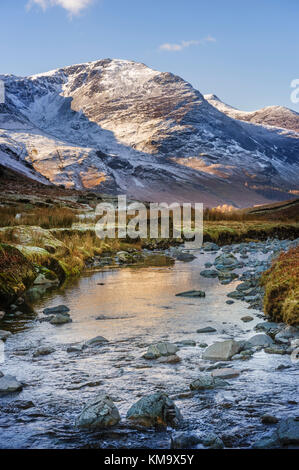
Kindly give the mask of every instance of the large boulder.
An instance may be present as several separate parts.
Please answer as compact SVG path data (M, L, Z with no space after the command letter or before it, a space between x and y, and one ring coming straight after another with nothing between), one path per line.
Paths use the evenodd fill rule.
M23 226L19 226L9 227L0 228L0 237L3 239L8 239L12 241L12 244L34 247L39 246L37 247L43 248L49 253L54 254L58 256L62 256L66 255L69 251L65 244L53 236L53 235L50 231L37 226Z
M242 347L239 343L234 340L228 340L221 342L217 342L208 347L203 353L202 358L206 360L221 361L226 361L231 359L234 355L239 353Z
M172 343L166 342L161 342L159 343L150 345L148 348L147 352L143 355L144 358L149 360L156 359L162 356L170 356L175 355L178 350L179 349L177 345Z
M84 429L93 430L107 428L109 428L115 425L120 421L120 417L119 412L117 408L114 404L111 398L108 395L102 394L92 400L85 406L80 415L77 421L77 426Z
M144 397L132 406L127 413L127 419L131 421L135 424L147 427L168 426L177 427L182 419L180 412L172 400L165 394L159 392Z
M211 389L213 389L217 387L226 386L227 384L226 382L220 379L212 377L213 376L207 373L201 373L190 385L190 390L195 391Z

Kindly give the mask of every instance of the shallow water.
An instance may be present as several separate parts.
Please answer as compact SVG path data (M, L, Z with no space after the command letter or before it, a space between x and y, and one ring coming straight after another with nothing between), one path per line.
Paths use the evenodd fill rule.
M176 262L174 266L113 269L88 274L65 288L55 290L33 304L36 312L40 317L44 308L64 304L70 308L73 322L62 326L54 326L36 321L31 317L5 326L15 331L5 345L5 361L0 367L2 371L15 376L26 385L21 393L0 398L0 448L44 448L99 447L120 448L127 447L168 448L171 431L134 430L125 419L127 409L142 396L158 391L165 391L174 399L184 418L183 430L214 431L221 437L227 447L248 447L272 426L261 425L260 418L265 412L281 417L298 415L297 397L298 369L288 356L269 355L263 352L256 353L249 361L234 361L233 366L242 371L240 377L229 381L229 387L201 392L192 396L180 395L189 391L189 385L198 375L200 366L210 364L201 360L202 349L197 345L202 342L209 344L230 338L243 339L255 334L253 328L261 319L257 317L247 325L241 321L241 316L261 313L247 308L247 304L238 300L232 305L226 305L226 294L236 288L238 280L228 285L220 285L218 279L206 279L199 275L205 263L214 259L216 255L197 253L197 258L190 263ZM76 429L75 420L85 403L103 390L113 397L123 419L115 429L96 433L83 432ZM159 340L178 341L183 339L194 339L197 347L180 347L178 354L182 359L181 363L170 365L141 359L148 345ZM104 336L110 342L100 348L86 349L81 353L67 353L66 348L71 343L79 343L99 335ZM200 289L206 292L206 298L177 298L174 294L191 289ZM49 356L32 358L33 351L42 344L55 347L55 352ZM196 329L210 325L217 329L217 333L197 334ZM35 406L24 410L24 401L32 401ZM279 364L291 365L289 369L276 371ZM107 318L98 321L99 315Z

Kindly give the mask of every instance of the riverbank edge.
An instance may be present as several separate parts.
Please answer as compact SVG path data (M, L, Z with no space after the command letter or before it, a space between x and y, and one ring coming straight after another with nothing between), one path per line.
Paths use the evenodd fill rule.
M31 287L39 276L51 285L56 282L60 285L68 279L82 275L88 267L88 263L96 256L114 256L121 250L133 253L137 253L146 250L164 250L182 244L184 240L172 239L143 239L138 241L134 240L100 240L96 239L94 229L87 227L43 230L38 227L22 226L23 230L29 233L34 229L39 229L38 236L30 234L31 240L25 244L13 239L14 227L9 227L9 236L7 241L0 236L0 309L5 310ZM294 239L299 237L299 223L266 223L254 222L236 223L204 222L203 242L209 242L216 243L220 246L229 244L256 241L263 241L270 238L287 239ZM73 257L70 247L72 243L77 245L79 255ZM84 246L83 241L84 237L91 237L88 247ZM134 264L134 257L128 257L128 262L123 264ZM266 276L263 281L266 292L268 293ZM98 241L93 246L92 239ZM43 234L46 234L46 239L43 240ZM267 308L268 316L271 309Z

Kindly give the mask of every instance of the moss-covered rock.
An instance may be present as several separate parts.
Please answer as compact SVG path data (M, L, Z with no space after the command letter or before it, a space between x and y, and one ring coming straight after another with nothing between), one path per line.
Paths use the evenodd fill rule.
M21 295L32 285L37 276L37 273L32 263L16 248L12 246L4 244L0 244L0 305L6 306L10 304Z
M45 274L42 269L47 270L47 273L52 272L60 281L64 281L69 274L65 266L65 263L61 260L59 260L53 255L43 248L35 246L28 246L16 245L16 248L30 261L36 266L38 272Z
M45 249L49 253L54 254L57 256L64 256L68 254L68 249L65 244L56 238L50 231L37 226L16 226L14 227L8 227L0 228L0 241L6 242L10 244L13 244L25 246L30 246L39 247Z
M299 246L290 250L286 253L282 253L273 263L270 269L263 274L261 281L262 285L265 287L264 308L266 315L276 322L284 322L291 325L299 325Z

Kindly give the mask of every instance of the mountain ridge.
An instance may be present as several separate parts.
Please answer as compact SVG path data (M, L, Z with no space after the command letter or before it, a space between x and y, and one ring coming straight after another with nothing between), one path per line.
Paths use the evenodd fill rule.
M274 200L287 199L290 190L296 191L299 172L298 158L299 146L299 135L292 131L237 120L216 109L201 93L180 77L170 73L154 70L141 63L114 59L104 59L83 64L79 64L28 77L0 76L5 83L7 100L5 105L0 105L0 163L17 161L19 165L29 165L35 173L53 183L76 188L85 188L125 194L144 200L195 201L213 205L227 203L242 207Z

